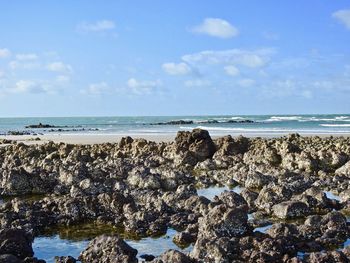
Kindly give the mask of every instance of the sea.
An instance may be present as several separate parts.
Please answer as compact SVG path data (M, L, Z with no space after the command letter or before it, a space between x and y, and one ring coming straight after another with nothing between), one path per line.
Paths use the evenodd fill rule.
M206 116L150 116L128 117L43 117L17 118L0 118L0 134L3 135L11 131L17 131L34 132L40 134L56 134L79 135L99 134L102 135L108 134L113 135L135 135L139 136L146 135L171 135L180 130L188 131L196 128L207 129L211 135L224 135L228 134L235 135L267 135L297 133L306 135L317 134L322 134L326 135L335 134L345 134L350 133L350 114L325 114L321 115L228 115ZM35 129L25 128L26 126L40 123L62 127L60 128L53 128ZM184 124L175 124L169 125L165 123L181 120L187 122ZM241 122L248 120L252 122Z

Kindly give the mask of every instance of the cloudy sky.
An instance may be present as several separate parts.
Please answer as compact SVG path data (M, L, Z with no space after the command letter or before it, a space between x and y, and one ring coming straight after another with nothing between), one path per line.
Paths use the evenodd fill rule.
M307 113L350 113L350 2L342 0L274 1L247 0L189 1L138 0L108 1L17 1L1 1L0 32L0 117L11 116L22 116L169 115L212 114L284 114Z

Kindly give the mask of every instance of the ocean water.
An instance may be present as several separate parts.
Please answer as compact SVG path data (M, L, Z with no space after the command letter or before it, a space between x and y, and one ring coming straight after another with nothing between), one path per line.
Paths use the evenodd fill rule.
M44 134L103 134L126 135L143 135L174 134L180 130L191 130L195 128L200 128L208 130L211 135L220 135L229 134L236 135L241 134L245 135L284 134L292 133L309 134L335 134L350 133L350 114L344 114L340 115L248 115L202 116L159 116L137 117L56 117L34 118L0 118L0 134L4 134L10 131L31 131ZM39 123L48 124L58 126L69 126L61 131L57 129L26 129L25 126ZM172 125L151 125L155 123L164 123L177 120L191 121L194 122L190 124ZM239 121L241 120L250 120L254 123L227 123L230 121Z

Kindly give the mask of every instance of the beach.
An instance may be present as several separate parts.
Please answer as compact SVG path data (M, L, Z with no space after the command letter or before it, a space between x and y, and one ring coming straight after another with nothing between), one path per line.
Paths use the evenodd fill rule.
M4 137L15 141L8 141L0 147L1 171L2 176L0 214L1 224L0 239L6 243L11 238L20 245L18 253L23 257L36 257L51 262L66 262L78 259L84 262L111 258L131 262L204 262L241 260L239 262L271 261L276 262L319 262L322 258L347 257L350 239L350 191L349 187L350 165L350 138L346 136L301 136L297 134L262 136L211 136L207 130L196 129L189 131L180 131L173 135L130 136L98 134L80 135L41 135L40 141L33 140L33 135ZM241 247L235 250L217 252L217 243L223 248ZM30 238L34 243L19 242Z
M303 136L318 136L322 137L333 136L349 136L350 132L350 115L342 114L334 114L332 115L236 115L214 116L163 116L141 117L71 117L49 118L0 118L0 139L14 140L28 144L48 142L48 141L81 144L112 143L117 142L123 137L129 136L133 138L143 138L147 140L158 142L163 141L168 142L174 139L178 131L190 131L197 128L208 130L209 134L214 138L229 135L236 137L241 135L250 138L259 137L270 138L274 138L285 136L293 133L297 133ZM36 141L37 138L41 139Z
M120 141L123 137L129 136L135 139L144 139L149 141L160 142L169 142L174 140L176 136L176 133L171 134L167 133L168 134L124 134L126 135L118 134L119 135L111 134L71 134L69 135L65 134L49 135L51 134L45 135L0 135L0 140L7 140L25 143L26 144L41 144L46 143L50 141L57 143L80 144L93 144L112 143L116 143ZM289 135L287 133L276 133L272 134L262 133L250 133L246 134L233 134L232 137L244 136L250 138L258 137L267 138L277 138ZM333 133L335 134L327 133L314 133L300 134L303 136L308 137L312 136L325 137L333 136L334 137L349 137L350 133L346 132L347 133ZM216 135L211 138L219 138L221 135Z

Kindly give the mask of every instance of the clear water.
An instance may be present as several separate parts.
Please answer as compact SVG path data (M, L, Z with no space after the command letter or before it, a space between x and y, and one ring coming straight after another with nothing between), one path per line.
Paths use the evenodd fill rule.
M327 191L323 192L325 193L327 198L332 199L339 201L341 201L341 198L340 197L336 195L331 192Z
M231 191L233 191L239 194L242 190L243 189L239 186L237 186L233 188L226 186L221 187L215 186L212 187L205 188L199 189L197 189L197 193L199 196L203 196L212 201L213 200L215 196L219 196L220 194L226 190Z
M226 116L167 116L133 117L72 117L38 118L0 118L0 134L15 130L20 131L26 130L24 126L28 125L41 123L59 126L73 126L88 129L98 129L98 131L67 131L60 133L75 134L111 134L122 135L163 134L174 134L179 130L191 130L195 128L200 128L207 129L212 135L233 134L233 135L240 134L252 135L257 134L285 134L295 132L303 134L321 134L350 133L350 114L342 115L262 115L238 116L234 115ZM154 123L174 121L179 120L193 121L193 124L183 125L149 125ZM255 123L226 123L231 120L251 120ZM49 133L46 129L35 129L36 132ZM218 123L204 123L202 122L216 120ZM49 134L56 134L61 132L56 131Z
M262 227L258 227L254 229L254 232L257 232L258 231L262 233L266 233L266 231L270 229L272 226L272 224L267 225Z
M79 254L88 246L89 240L94 237L91 236L75 238L57 234L49 236L41 236L34 239L33 248L35 257L46 260L46 262L51 263L55 262L54 257L57 256L73 256L74 258L78 258ZM157 256L169 249L174 249L185 252L191 252L192 246L185 248L180 248L172 241L177 231L173 229L169 228L166 235L156 238L149 237L138 240L134 240L126 238L124 240L132 247L138 250L137 256L139 257L144 254L149 254ZM142 262L140 258L138 260Z

